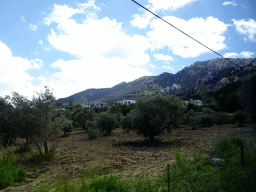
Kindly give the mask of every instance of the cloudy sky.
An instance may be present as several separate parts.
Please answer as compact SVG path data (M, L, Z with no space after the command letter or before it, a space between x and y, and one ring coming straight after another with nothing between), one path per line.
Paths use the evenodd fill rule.
M89 88L104 88L111 87L124 81L129 82L142 76L157 75L166 72L174 74L197 61L203 61L220 57L155 16L145 10L130 0L71 0L67 1L59 0L46 1L32 0L0 0L0 96L11 95L13 91L31 99L33 95L44 90L44 85L48 85L53 92L56 99L66 97ZM173 25L220 54L228 58L256 58L256 0L238 0L234 1L214 0L136 0L141 4Z

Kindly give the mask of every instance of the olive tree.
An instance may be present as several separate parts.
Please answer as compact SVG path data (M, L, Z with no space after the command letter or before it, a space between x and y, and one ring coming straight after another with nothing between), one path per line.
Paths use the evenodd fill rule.
M54 141L61 133L60 127L58 126L52 126L52 115L53 115L52 111L55 99L53 95L47 87L45 87L46 89L44 93L40 93L38 94L38 98L33 97L32 103L34 104L33 108L32 109L34 116L34 120L36 121L37 127L38 132L34 134L33 135L31 139L32 141L36 146L39 152L39 153L43 154L41 150L40 145L43 144L45 150L45 154L49 153L48 146L48 142L50 141Z
M162 132L160 131L166 130L170 132L171 125L175 126L183 120L185 109L182 105L178 98L172 97L163 97L158 95L154 98L146 98L144 97L138 100L135 109L129 113L132 117L132 129L137 130L137 134L142 134L145 138L149 138L149 142L152 143L155 136L157 136ZM129 122L128 125L129 127Z
M6 98L0 98L0 145L6 148L7 146L11 145L15 141L18 136L18 131L16 126L15 125L15 118L17 114L15 114L14 108L8 100L11 98L8 96L4 97Z

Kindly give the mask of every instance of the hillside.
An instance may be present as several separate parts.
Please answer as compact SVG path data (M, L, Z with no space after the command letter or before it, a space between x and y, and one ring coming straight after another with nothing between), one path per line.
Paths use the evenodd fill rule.
M98 99L105 101L116 101L126 99L138 99L144 96L149 97L155 96L155 95L168 92L170 94L174 94L186 100L187 98L200 99L199 92L199 86L204 81L209 92L215 92L226 85L234 83L236 86L240 86L241 80L251 73L250 70L255 71L256 62L256 58L244 59L241 58L229 59L241 67L237 67L223 58L218 58L206 61L200 61L196 62L190 66L183 69L175 74L165 72L157 76L147 76L141 77L129 83L123 82L112 87L113 88L92 89L88 89L65 98L61 98L55 101L57 102L66 103L71 99L76 103L81 103L88 100L91 101Z

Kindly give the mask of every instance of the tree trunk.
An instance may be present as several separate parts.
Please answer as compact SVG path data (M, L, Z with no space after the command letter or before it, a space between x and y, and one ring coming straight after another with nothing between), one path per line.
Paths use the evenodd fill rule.
M154 140L154 136L150 136L149 139L150 144L152 144Z
M41 148L40 147L38 143L35 144L40 154L42 154Z
M48 154L48 147L47 142L44 142L45 152L45 154Z
M26 137L26 141L25 145L29 144L28 143L28 137Z

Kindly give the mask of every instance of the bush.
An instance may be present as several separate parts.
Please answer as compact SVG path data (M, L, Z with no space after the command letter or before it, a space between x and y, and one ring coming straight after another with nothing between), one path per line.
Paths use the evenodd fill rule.
M216 117L216 113L212 110L208 108L205 108L205 109L202 115L201 116L201 122L199 122L203 125L202 126L206 127L211 126L215 124L217 119Z
M185 114L184 117L182 124L188 125L189 124L188 115L189 114Z
M99 114L97 119L96 120L97 126L100 130L102 132L107 132L107 134L110 134L112 130L114 130L118 122L117 121L115 115L103 112Z
M233 124L234 122L233 115L218 114L217 117L217 124Z
M14 185L12 184L16 181L20 182L18 181L26 180L27 175L25 170L22 168L18 168L16 171L14 167L15 163L13 157L9 156L10 157L1 157L0 162L0 190L6 188L7 186Z
M125 115L127 116L123 116L120 121L120 124L121 128L126 130L128 134L129 130L132 130L133 126L133 121L131 116L129 115Z
M73 128L72 121L68 121L68 119L63 126L62 130L64 133L64 135L65 137L67 132L69 136L69 133L73 131Z
M99 133L99 129L97 127L97 123L95 121L91 121L87 120L86 125L86 132L88 133L89 139L93 139L97 138L97 134Z
M187 112L191 110L192 108L195 112L196 111L198 110L198 106L192 103L188 103Z
M189 124L193 126L193 130L194 129L200 124L201 120L200 115L199 115L192 109L188 111L188 118Z
M245 122L246 120L246 115L243 111L239 110L235 112L233 116L233 119L236 124L238 121L238 126L242 126Z

